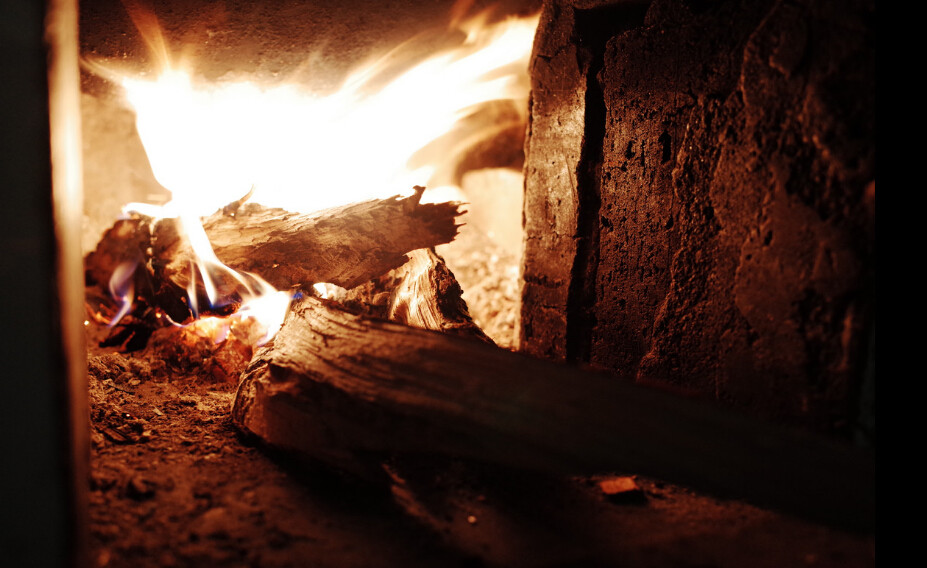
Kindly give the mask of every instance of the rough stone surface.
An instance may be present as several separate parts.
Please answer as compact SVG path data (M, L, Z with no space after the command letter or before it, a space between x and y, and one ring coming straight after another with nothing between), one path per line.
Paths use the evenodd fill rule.
M580 195L581 155L583 151L585 136L587 78L590 72L590 61L584 55L586 50L576 42L578 8L559 2L547 2L543 9L531 61L531 83L530 116L526 153L532 157L525 165L526 188L525 203L526 268L524 274L522 325L523 349L530 353L561 360L567 357L566 340L568 298L572 267L578 251ZM584 2L593 8L605 2Z
M523 349L538 355L584 362L742 406L760 414L846 435L858 421L860 389L874 331L875 62L873 1L717 2L658 0L636 21L635 3L594 4L559 1L547 4L533 63L531 128L527 145L525 290L523 296ZM547 65L558 54L566 54L557 66Z

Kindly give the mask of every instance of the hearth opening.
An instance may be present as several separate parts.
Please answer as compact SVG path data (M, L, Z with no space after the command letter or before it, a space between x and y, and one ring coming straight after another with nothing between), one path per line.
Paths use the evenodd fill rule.
M78 436L73 446L74 526L90 517L71 559L95 566L363 566L742 565L764 558L771 565L874 565L875 203L874 2L829 1L549 0L390 2L143 0L83 0L63 35L79 30L79 105L62 114L82 123L83 203L55 196L60 258L77 260L76 242L63 243L63 220L82 212L83 287L62 281L60 294L82 295L89 404L89 476ZM77 130L52 120L52 140L60 132Z

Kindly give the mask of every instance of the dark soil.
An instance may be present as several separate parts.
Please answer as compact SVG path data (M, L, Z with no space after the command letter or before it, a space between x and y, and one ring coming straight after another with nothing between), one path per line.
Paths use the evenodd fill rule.
M844 533L735 502L718 500L654 480L636 478L638 490L631 495L606 495L595 478L563 478L435 458L395 457L381 460L392 486L377 486L329 469L264 450L239 436L228 419L236 384L217 381L216 361L224 347L174 329L158 331L144 351L123 355L92 348L88 361L92 423L91 540L95 566L280 566L722 566L874 566L874 538ZM105 334L104 330L88 325L89 335Z

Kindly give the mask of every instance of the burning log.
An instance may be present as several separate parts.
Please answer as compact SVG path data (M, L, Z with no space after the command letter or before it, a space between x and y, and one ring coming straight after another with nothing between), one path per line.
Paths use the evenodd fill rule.
M348 288L364 283L404 264L410 251L449 242L455 237L458 226L454 220L460 213L458 203L420 204L423 188L417 187L412 197L373 200L325 210L310 214L298 214L251 204L240 207L226 207L204 220L203 227L219 260L235 270L257 274L277 288L306 288L315 282L329 282ZM111 277L122 263L135 263L147 269L136 274L135 288L148 306L162 308L174 321L185 321L191 313L185 301L192 272L193 251L187 238L182 237L179 220L142 217L118 221L103 237L95 250L85 258L85 273L88 286L109 287ZM217 285L222 295L233 295L240 282L219 273ZM199 306L207 305L201 289Z
M744 498L821 519L864 528L873 522L874 468L870 457L822 439L787 430L610 377L537 360L480 342L351 314L321 300L306 298L295 305L273 343L258 351L242 378L232 412L233 421L242 431L272 445L340 465L350 463L355 452L444 454L526 468L575 473L621 470L650 475L698 488Z
M457 203L421 204L420 199L425 187L417 186L415 194L407 198L396 197L362 202L308 214L298 214L250 203L232 212L226 208L203 220L203 226L218 259L235 270L258 274L278 289L297 287L306 288L317 282L329 282L345 288L352 288L404 264L410 251L453 241L457 231L455 219L459 212ZM184 289L188 283L193 252L186 240L177 237L176 226L160 223L153 238L154 258L166 261L163 268L164 276Z

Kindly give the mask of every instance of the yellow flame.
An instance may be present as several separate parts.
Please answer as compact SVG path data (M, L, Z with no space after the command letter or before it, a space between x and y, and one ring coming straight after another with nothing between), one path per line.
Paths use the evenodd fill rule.
M253 345L262 346L273 338L282 325L292 299L292 294L281 291L273 291L252 298L244 303L235 313L227 317L204 317L196 320L186 327L201 336L209 338L218 343L224 341L233 329L241 329L241 324L246 322L246 337L238 337L241 341Z
M153 14L138 9L134 17L161 68L151 78L126 76L90 61L91 69L123 84L129 102L136 112L136 126L157 180L172 193L172 201L159 210L137 203L130 207L155 216L179 216L198 258L198 271L211 302L216 302L216 291L209 275L214 270L226 271L248 289L242 316L268 310L274 313L265 327L276 332L290 302L253 274L246 278L225 267L216 257L198 220L254 188L253 201L302 213L370 198L409 193L412 186L439 183L435 173L448 168L458 142L446 136L460 120L474 114L483 103L501 100L527 101L527 63L539 17L515 18L487 26L485 13L465 21L459 16L470 7L464 0L451 21L463 39L458 47L412 60L397 60L410 50L408 44L352 72L337 92L319 95L295 84L258 85L250 82L199 83L181 64L173 64Z
M228 267L218 259L198 218L186 211L181 211L179 216L186 236L194 251L197 261L196 266L190 268L198 272L210 303L215 307L220 299L213 276L216 271L228 276L238 284L237 289L242 296L242 304L231 318L221 318L228 321L224 324L217 324L220 330L216 335L216 339L224 338L236 319L251 319L260 326L260 335L255 338L257 345L262 345L272 339L282 324L292 299L292 293L277 290L270 284L255 274L238 272ZM194 274L191 278L188 293L192 309L196 314L196 279Z
M394 52L351 73L338 92L321 96L291 84L263 86L247 82L196 83L182 66L169 65L152 79L125 77L120 80L137 115L137 128L157 180L172 192L175 208L205 215L243 195L253 185L255 189L254 202L304 212L370 198L406 193L415 185L428 185L439 163L415 163L412 156L452 129L460 119L474 112L480 104L497 100L527 100L527 86L524 78L537 21L537 16L475 27L476 18L460 25L467 37L459 47L423 58L384 84L383 75L397 67Z

